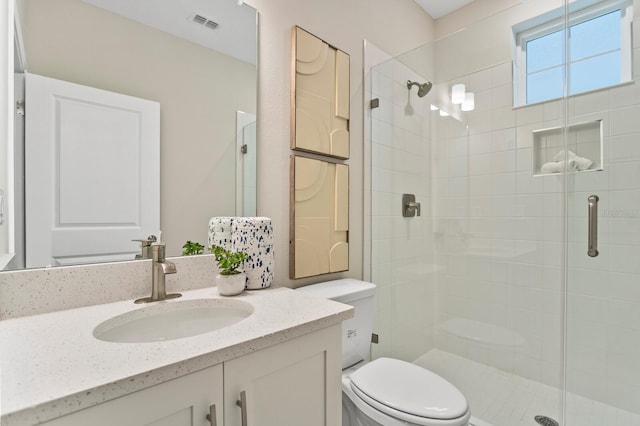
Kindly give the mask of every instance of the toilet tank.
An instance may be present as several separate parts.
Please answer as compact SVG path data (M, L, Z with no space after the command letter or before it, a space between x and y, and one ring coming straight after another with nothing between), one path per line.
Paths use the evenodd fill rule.
M341 279L314 284L296 289L296 291L354 306L354 317L342 322L342 368L344 369L353 365L362 360L370 361L370 346L374 320L374 305L375 285L371 283L353 279Z

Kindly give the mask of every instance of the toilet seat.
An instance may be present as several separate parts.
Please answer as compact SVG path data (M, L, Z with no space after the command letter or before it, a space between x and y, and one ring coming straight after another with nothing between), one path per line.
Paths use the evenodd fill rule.
M388 416L415 424L427 426L436 425L466 425L470 416L469 408L466 399L458 389L444 379L428 370L404 361L387 358L380 358L363 366L350 375L350 386L355 395L372 407Z

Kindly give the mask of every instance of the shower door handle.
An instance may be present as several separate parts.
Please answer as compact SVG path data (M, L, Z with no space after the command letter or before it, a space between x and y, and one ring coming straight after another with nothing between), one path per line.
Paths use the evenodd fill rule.
M598 220L598 205L599 197L596 195L592 195L588 197L588 249L587 254L591 257L596 257L599 253L597 249L597 242Z

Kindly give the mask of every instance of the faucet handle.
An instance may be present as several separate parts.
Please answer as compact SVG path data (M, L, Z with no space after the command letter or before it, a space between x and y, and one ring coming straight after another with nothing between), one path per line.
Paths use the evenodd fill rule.
M417 202L408 202L406 205L406 209L409 210L413 210L415 211L417 216L421 216L421 204Z
M141 253L136 255L135 258L136 260L141 259L147 259L151 258L151 245L157 241L157 237L154 235L149 235L146 240L140 239L135 239L131 241L142 243L141 244Z
M157 237L155 235L151 235L146 238L148 239L134 239L130 241L132 241L141 243L142 247L146 247L150 246L157 241Z

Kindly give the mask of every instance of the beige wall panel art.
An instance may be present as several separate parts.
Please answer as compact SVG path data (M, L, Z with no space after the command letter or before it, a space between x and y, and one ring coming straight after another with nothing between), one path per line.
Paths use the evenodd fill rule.
M348 166L304 157L292 156L291 166L292 184L291 204L292 212L290 262L290 277L294 279L349 270L348 237Z
M336 91L335 89L336 115L341 118L349 120L349 89L350 91L349 82L350 71L349 62L349 56L343 52L338 50L336 53L336 71L335 75L336 81L335 80Z
M334 231L348 231L348 218L349 208L348 210L349 194L349 171L348 166L341 164L336 164L334 188L335 205L334 214Z
M298 27L294 27L292 35L292 67L291 148L345 159L349 158L350 68L350 56Z

